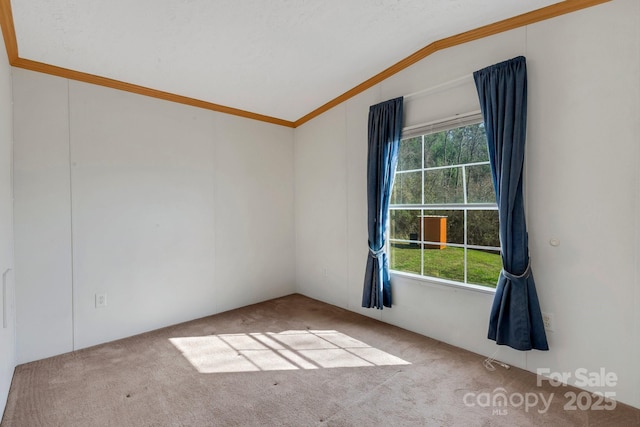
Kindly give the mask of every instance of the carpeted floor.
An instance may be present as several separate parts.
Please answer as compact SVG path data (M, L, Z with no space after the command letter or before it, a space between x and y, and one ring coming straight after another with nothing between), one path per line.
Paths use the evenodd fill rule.
M620 404L613 410L564 410L568 402L563 393L579 390L565 387L537 386L536 375L514 368L507 370L499 366L491 373L483 366L483 357L401 329L298 295L292 295L76 352L17 366L1 427L74 426L485 426L640 426L640 411Z

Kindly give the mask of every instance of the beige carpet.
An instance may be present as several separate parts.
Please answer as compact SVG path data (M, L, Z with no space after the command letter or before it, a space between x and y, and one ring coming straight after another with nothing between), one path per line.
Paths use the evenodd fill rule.
M1 427L71 426L481 426L640 426L640 411L620 404L613 410L565 410L564 392L576 389L536 385L536 375L515 368L487 371L480 356L424 337L299 295L293 295L76 352L17 366ZM512 402L503 407L494 397L502 392ZM533 394L551 402L547 408L541 401L533 406ZM519 405L519 396L528 396L531 406Z

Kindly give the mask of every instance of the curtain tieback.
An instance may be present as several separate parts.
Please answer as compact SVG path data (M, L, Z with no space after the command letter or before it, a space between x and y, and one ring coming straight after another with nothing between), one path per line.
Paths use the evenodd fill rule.
M376 250L369 246L369 253L372 257L376 258L380 258L384 253L384 244L380 249Z
M515 275L507 271L503 268L502 271L503 276L508 279L512 281L528 278L531 274L531 263L530 258L527 267L524 272L520 275Z

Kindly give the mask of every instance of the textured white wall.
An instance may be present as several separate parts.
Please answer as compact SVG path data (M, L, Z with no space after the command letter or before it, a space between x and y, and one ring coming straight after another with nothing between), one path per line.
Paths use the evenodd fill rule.
M5 55L0 55L0 419L3 413L16 362L14 294L15 295L14 281L13 210L12 170L11 164L13 142L11 70ZM5 272L5 291L3 292L2 276ZM4 52L4 44L0 41L0 51ZM2 321L6 319L6 323Z
M220 298L215 311L223 311L258 302L295 291L295 271L293 191L293 134L292 129L226 115L218 114L215 121L216 147L214 175L216 202L215 222L216 238L216 274L215 281L218 291L225 298Z
M620 379L615 389L618 400L640 408L640 290L638 259L640 244L640 128L640 39L639 34L640 6L636 0L620 0L442 51L429 57L295 130L297 278L299 292L488 356L497 351L497 358L531 371L545 367L551 371L574 372L578 367L597 372L601 367L617 374ZM426 89L469 74L478 69L518 55L527 56L529 73L529 106L526 189L531 256L542 309L555 314L555 331L549 333L550 352L518 352L486 340L488 317L493 295L397 276L393 277L395 307L381 311L361 309L360 302L367 251L366 218L366 123L369 106L380 101ZM406 100L406 126L480 108L472 79L459 85ZM548 245L551 236L561 240L559 248ZM345 231L347 238L329 232L336 230ZM328 278L324 276L324 266L330 269Z
M347 295L346 277L348 247L346 219L347 211L347 166L345 157L346 137L345 104L338 106L304 126L295 130L295 183L296 189L295 210L296 232L296 266L298 291L306 295L340 306L345 306Z
M545 310L554 313L558 331L551 334L551 345L555 350L548 353L533 352L527 359L527 368L547 367L557 371L572 371L579 367L597 372L601 367L617 373L620 379L615 391L621 401L640 407L640 279L638 275L640 214L640 2L633 0L618 0L563 18L533 26L528 33L527 54L533 58L530 69L533 84L537 83L543 90L533 92L530 102L528 189L530 235L533 259L539 267L535 270L536 278L544 286L540 292ZM550 237L557 237L562 244L555 248L548 244Z
M18 361L25 362L139 333L294 292L293 209L293 130L23 70L14 70L16 141L16 253L18 329ZM107 293L107 308L95 308L95 293Z
M82 83L70 82L69 98L71 131L70 137L71 155L74 316L75 348L81 348L184 320L213 313L217 297L214 282L214 146L212 142L213 119L206 110L186 107ZM107 308L95 309L95 293L107 292Z
M16 270L17 357L20 363L68 351L73 348L72 313L72 267L68 111L68 84L66 80L13 69L14 116L14 218Z

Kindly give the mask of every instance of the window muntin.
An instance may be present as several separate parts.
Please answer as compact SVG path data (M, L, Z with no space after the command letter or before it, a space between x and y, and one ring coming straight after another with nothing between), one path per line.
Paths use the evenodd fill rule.
M390 268L394 270L469 284L495 287L501 267L498 214L488 157L485 131L481 115L467 115L462 121L443 122L421 129L411 128L411 134L400 142L398 164L391 199L389 222L389 242Z

